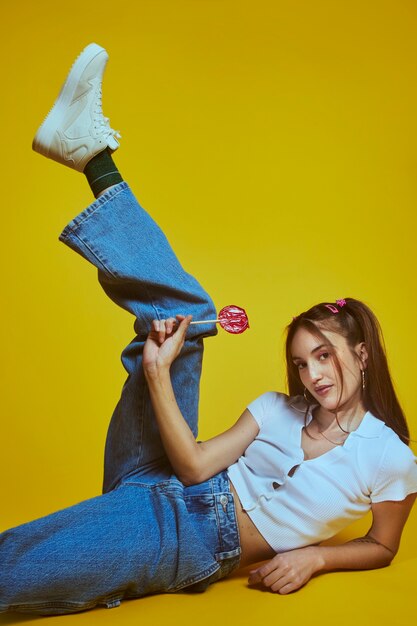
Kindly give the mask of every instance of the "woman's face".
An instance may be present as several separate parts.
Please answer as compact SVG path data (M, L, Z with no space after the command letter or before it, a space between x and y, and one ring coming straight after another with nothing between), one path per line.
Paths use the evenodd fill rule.
M365 344L361 343L356 346L353 353L345 338L338 333L321 330L326 339L325 343L304 328L299 328L294 336L291 347L291 353L293 361L298 369L301 382L322 407L329 411L340 409L356 408L361 401L362 376L361 369L365 369L367 356ZM333 355L337 356L341 368L342 379L339 374ZM343 391L341 398L342 381L343 380ZM361 361L356 357L360 357Z

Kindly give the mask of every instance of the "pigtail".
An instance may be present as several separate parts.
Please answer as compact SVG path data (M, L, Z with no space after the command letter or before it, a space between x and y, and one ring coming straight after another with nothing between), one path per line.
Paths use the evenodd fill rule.
M354 318L362 333L363 338L358 341L364 341L367 348L368 356L367 367L365 371L365 386L363 397L365 408L383 421L396 432L403 442L409 445L410 441L410 435L406 420L395 391L388 365L382 329L374 313L363 302L350 298L346 298L346 312Z

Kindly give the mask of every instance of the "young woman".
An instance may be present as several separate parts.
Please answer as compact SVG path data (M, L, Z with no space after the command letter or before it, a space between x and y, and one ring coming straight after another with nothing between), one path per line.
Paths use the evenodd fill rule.
M251 572L249 580L284 594L300 589L315 573L337 569L366 569L388 566L398 549L401 533L417 493L417 470L409 442L408 430L390 380L377 322L370 310L356 299L343 299L334 304L323 303L296 317L289 326L287 344L289 395L269 392L252 402L232 428L207 442L196 443L199 384L204 337L216 334L215 324L190 326L191 319L214 319L214 304L195 279L182 269L162 232L135 199L113 163L110 153L118 147L118 134L111 129L101 110L101 82L107 59L106 51L92 43L78 57L54 106L33 141L34 150L85 173L97 200L69 223L59 238L97 268L100 284L111 299L134 315L136 336L121 355L128 375L110 424L106 445L103 495L0 534L0 609L55 614L85 610L99 604L116 607L122 599L163 592L200 591L238 567L261 561L268 561ZM318 544L372 509L373 524L366 536L332 548Z

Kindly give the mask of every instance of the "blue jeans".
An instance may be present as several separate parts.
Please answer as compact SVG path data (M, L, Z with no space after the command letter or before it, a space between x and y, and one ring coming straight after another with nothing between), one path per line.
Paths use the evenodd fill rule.
M132 598L154 593L203 590L238 566L240 550L235 508L226 472L222 472L202 484L185 487L173 473L163 448L154 417L142 368L142 351L152 320L189 312L197 319L213 319L216 313L212 301L195 279L183 270L161 230L136 201L127 184L123 182L109 190L68 224L60 236L61 240L97 267L99 282L111 300L135 315L135 337L122 353L122 361L128 375L110 423L106 444L103 495L89 500L0 534L0 612L10 610L46 614L68 613L92 608L100 604L110 607L118 606L122 598ZM198 400L204 337L216 334L215 324L190 326L182 352L171 368L172 381L178 404L193 433L197 436Z

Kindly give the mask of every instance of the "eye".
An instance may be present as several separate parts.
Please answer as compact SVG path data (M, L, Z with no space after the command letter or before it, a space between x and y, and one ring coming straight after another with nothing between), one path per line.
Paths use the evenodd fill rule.
M319 360L323 361L329 358L330 357L330 353L328 352L324 352L319 355Z
M305 367L305 363L301 362L297 362L299 363L295 363L296 368L299 370L303 369Z

